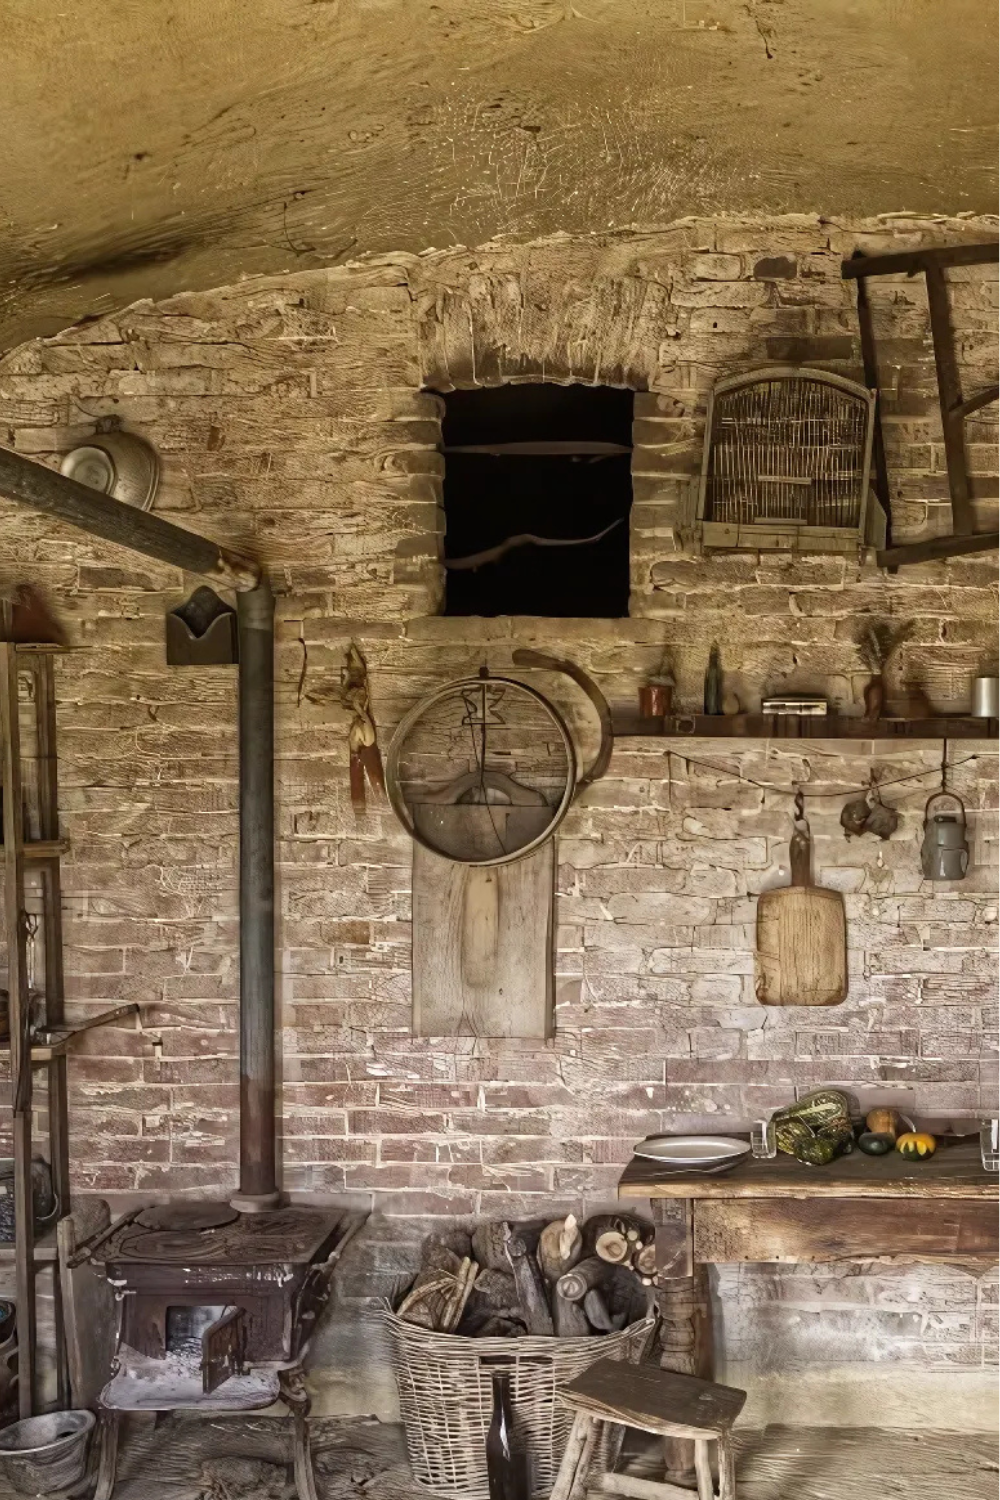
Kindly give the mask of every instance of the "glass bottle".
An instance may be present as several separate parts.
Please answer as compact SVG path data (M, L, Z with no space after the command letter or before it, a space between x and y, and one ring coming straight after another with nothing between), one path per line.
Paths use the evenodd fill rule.
M709 715L719 715L722 711L723 677L718 643L713 643L710 650L709 661L705 676L704 687L704 714Z
M495 1372L492 1377L493 1393L493 1413L486 1441L487 1474L490 1500L528 1500L527 1470L523 1455L516 1453L513 1444L513 1412L510 1395L509 1376Z

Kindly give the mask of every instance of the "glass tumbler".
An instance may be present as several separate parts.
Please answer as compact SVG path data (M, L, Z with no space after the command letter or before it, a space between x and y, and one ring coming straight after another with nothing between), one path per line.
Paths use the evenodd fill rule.
M777 1148L775 1130L772 1119L755 1122L751 1129L750 1141L752 1155L759 1159L771 1159L777 1156Z

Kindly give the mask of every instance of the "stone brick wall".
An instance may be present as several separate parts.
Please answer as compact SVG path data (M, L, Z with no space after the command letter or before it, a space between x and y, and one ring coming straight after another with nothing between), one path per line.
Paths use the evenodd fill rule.
M685 556L674 539L678 505L699 463L706 393L715 378L770 361L804 362L861 379L853 290L838 274L844 254L992 236L994 226L968 220L842 224L797 215L777 220L684 221L668 228L383 258L138 305L13 351L0 362L0 440L48 464L112 412L155 444L164 465L158 512L263 557L279 593L278 785L284 1182L291 1191L374 1203L409 1241L400 1219L589 1207L608 1201L633 1141L650 1131L748 1120L820 1082L887 1089L935 1116L971 1116L995 1107L996 753L985 741L951 745L952 783L969 807L975 865L961 886L928 888L917 861L923 803L934 786L941 745L618 742L608 776L580 799L559 836L557 1032L551 1043L417 1040L409 1035L409 844L385 808L352 815L338 674L350 638L366 652L382 739L419 695L483 662L502 672L519 644L578 659L616 701L629 701L669 647L682 705L698 703L709 643L718 639L729 680L751 709L765 689L818 689L857 712L865 676L851 639L859 610L914 622L900 672L921 678L937 710L966 707L969 678L995 655L995 559L988 554L884 574L850 557ZM236 1181L235 674L165 668L162 617L196 581L4 504L0 552L4 575L43 583L68 623L75 649L58 662L68 1007L77 1016L125 999L144 1005L144 1031L94 1032L71 1070L76 1185L110 1194L227 1193ZM632 616L629 620L442 619L441 472L438 389L514 379L590 380L636 388ZM789 1315L834 1331L864 1295L868 1350L977 1371L996 1311L976 1295L955 1310L952 1273L921 1267L905 1285L919 1321L900 1322L893 1280L745 1269L721 1274L732 1357L751 1359L746 1328ZM846 1004L820 1013L761 1009L752 992L754 896L784 877L792 784L805 785L823 881L846 893L852 986ZM903 539L950 529L944 461L923 282L889 277L870 283L880 347L895 534ZM970 392L995 378L995 274L975 266L950 273L961 372ZM889 844L843 839L838 791L864 785L874 763L903 819ZM995 409L982 410L967 428L981 526L996 515ZM537 678L592 745L590 712L557 680ZM822 1338L807 1358L829 1361Z

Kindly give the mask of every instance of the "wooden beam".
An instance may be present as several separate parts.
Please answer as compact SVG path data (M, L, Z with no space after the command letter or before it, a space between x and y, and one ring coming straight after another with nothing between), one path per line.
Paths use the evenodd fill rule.
M6 448L0 447L0 496L55 517L96 536L211 580L216 585L245 592L257 587L262 571L257 563L214 542L67 477Z
M874 422L872 456L874 475L873 489L885 515L887 545L891 545L892 529L891 501L881 415L881 399L876 342L871 308L864 278L857 282L857 306L864 373L866 386L877 394L873 416Z
M24 900L23 828L17 657L15 645L0 642L0 733L3 761L4 904L13 1113L15 1255L15 1283L18 1324L18 1406L21 1419L33 1416L37 1349L33 1243L34 1235L31 1166L31 1070Z
M968 555L997 549L1000 544L1000 532L985 532L958 536L938 537L886 549L877 553L877 562L880 567L900 567L957 556Z
M984 389L975 395L964 399L953 410L953 415L963 419L982 407L990 404L1000 398L1000 386L994 385Z
M955 350L955 343L947 285L942 265L929 262L924 268L936 369L954 533L963 537L973 532L974 520L965 451L964 419L961 413L963 398Z
M1000 244L996 242L936 247L872 256L856 255L842 263L841 273L843 278L852 279L876 275L905 273L911 275L933 266L939 267L991 263L1000 259Z

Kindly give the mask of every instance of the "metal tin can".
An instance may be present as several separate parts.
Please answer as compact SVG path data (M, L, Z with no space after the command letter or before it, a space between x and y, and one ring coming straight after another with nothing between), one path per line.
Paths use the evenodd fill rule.
M980 676L974 680L972 688L972 702L971 713L973 717L995 719L1000 718L1000 680L995 676Z

